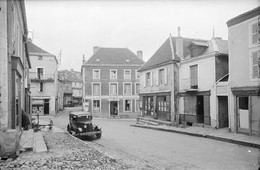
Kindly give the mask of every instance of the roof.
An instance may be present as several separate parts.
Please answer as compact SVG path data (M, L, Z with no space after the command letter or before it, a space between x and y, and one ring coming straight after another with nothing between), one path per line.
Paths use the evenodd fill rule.
M227 22L228 27L230 27L234 25L238 24L245 21L260 15L260 6L258 6L258 7L244 13L233 18L228 21Z
M76 71L70 70L72 71L66 70L60 70L62 71L58 71L58 79L63 81L78 82L82 82L81 75L81 73Z
M215 38L211 40L194 39L188 38L183 38L183 59L186 60L190 59L191 55L191 49L197 49L192 51L192 56L198 57L204 54L207 54L214 51L218 52L222 54L228 54L228 42L227 40L223 40L220 38ZM170 62L176 62L180 61L180 57L176 55L176 41L178 37L169 37L162 45L146 63L138 70L139 72L154 68ZM173 49L174 51L174 57L172 57L173 54L172 54L170 38L171 38ZM213 43L215 44L213 47Z
M132 65L143 65L144 63L144 61L140 59L131 51L127 48L102 48L104 47L98 49L98 50L95 54L94 53L85 64L85 65L106 64L104 65L109 64L123 65L127 64Z
M57 64L58 62L58 61L55 55L52 54L44 50L33 43L32 44L31 39L28 39L28 41L26 43L28 49L29 55L36 55L49 56L53 56L55 59Z
M46 55L50 55L54 56L54 55L44 50L33 43L32 44L31 40L28 40L27 43L29 54L33 54Z

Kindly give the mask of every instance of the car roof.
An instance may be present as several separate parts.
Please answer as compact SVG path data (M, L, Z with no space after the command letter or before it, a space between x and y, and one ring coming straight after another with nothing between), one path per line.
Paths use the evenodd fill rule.
M79 112L72 112L68 115L73 116L90 116L91 114L87 112L81 112L83 111Z

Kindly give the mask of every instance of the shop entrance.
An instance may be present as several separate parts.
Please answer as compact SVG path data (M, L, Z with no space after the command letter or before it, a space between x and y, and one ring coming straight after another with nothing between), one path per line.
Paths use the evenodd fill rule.
M118 101L110 101L110 114L111 116L115 116L118 115Z

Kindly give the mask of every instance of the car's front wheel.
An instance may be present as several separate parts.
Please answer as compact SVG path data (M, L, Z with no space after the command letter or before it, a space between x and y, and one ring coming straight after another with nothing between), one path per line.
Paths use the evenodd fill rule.
M69 124L67 126L67 131L71 134L72 134Z
M97 133L99 134L96 134L97 139L100 139L101 137L101 133Z

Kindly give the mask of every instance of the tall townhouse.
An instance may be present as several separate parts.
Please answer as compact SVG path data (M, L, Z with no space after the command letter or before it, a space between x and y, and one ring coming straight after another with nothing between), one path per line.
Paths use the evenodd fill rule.
M27 42L31 64L31 68L29 71L29 75L31 83L32 110L32 113L35 114L38 112L41 115L55 114L57 112L58 108L58 89L57 91L58 83L58 62L55 55L51 54L37 46L30 41Z
M175 39L170 36L155 53L138 71L140 74L140 100L141 116L144 117L153 118L165 121L174 122L178 122L177 107L177 103L178 83L178 64L180 60L177 54L176 48L174 45Z
M140 86L139 81L139 75L137 71L143 64L142 56L142 52L138 51L136 55L127 48L104 48L94 47L94 53L87 62L83 62L82 68L83 82L83 90L84 106L85 110L91 112L93 116L107 117L111 116L128 117L136 117L139 113L139 90Z
M229 70L230 74L229 83L231 89L230 92L229 109L231 120L231 131L238 133L246 133L252 135L260 135L260 73L259 69L260 57L260 7L257 8L242 14L232 19L227 22L228 29L229 45Z
M30 60L28 54L26 43L28 31L27 26L27 22L25 9L25 5L23 0L18 1L12 0L0 0L0 22L1 20L0 29L0 129L6 129L15 128L19 125L24 127L30 124L31 117L30 104L30 93L28 77L28 71L30 67Z
M208 41L199 39L184 38L180 36L180 28L178 28L178 37L169 37L155 53L139 70L141 78L140 82L141 86L140 92L141 110L141 116L172 122L173 124L186 123L191 125L195 123L205 125L210 125L214 127L228 127L228 92L227 88L228 70L228 42L219 38L214 38Z
M228 41L215 37L210 40L193 39L187 38L183 38L181 45L183 49L183 56L180 63L179 70L179 106L180 122L191 125L195 124L206 125L216 128L220 128L229 127L228 104L228 80L229 76L228 71Z

